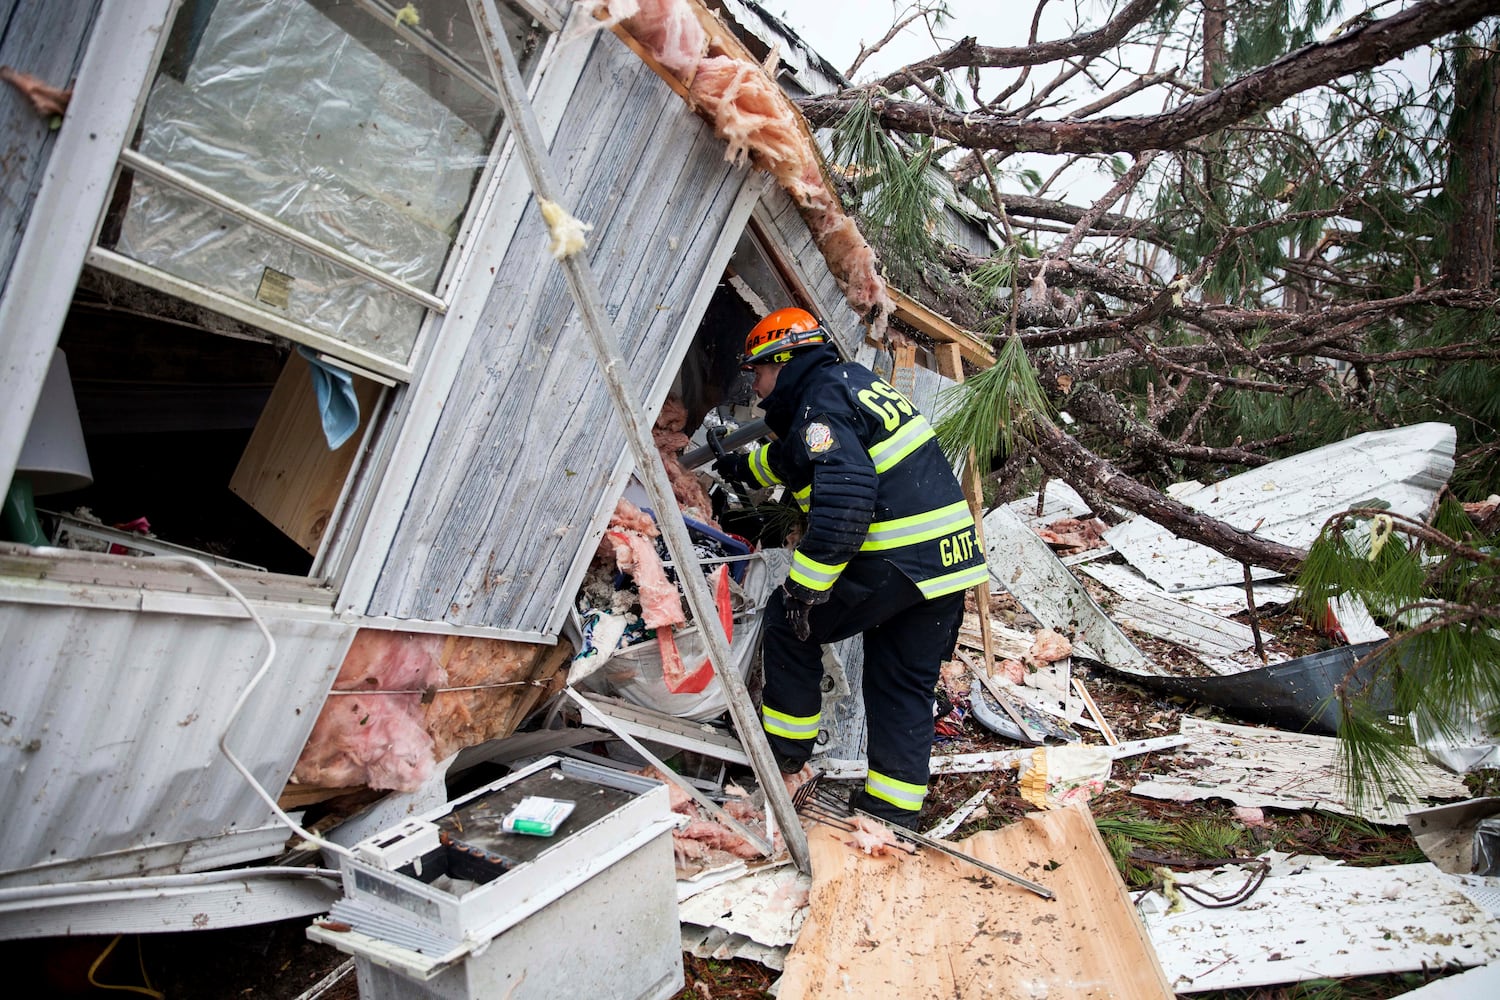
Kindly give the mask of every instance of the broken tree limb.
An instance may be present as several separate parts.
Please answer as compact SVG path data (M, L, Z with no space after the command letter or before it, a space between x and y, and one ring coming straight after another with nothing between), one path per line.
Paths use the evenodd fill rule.
M640 401L620 351L618 337L604 308L597 280L584 254L574 253L559 259L594 355L626 437L637 470L656 509L660 528L679 570L677 574L724 691L732 719L793 860L801 871L809 871L810 863L805 836L742 678L734 667L727 637L655 444ZM561 204L553 166L494 0L468 0L470 10L483 35L483 47L523 164L537 199Z
M1052 473L1064 479L1082 494L1087 490L1097 491L1118 505L1148 518L1182 538L1200 543L1239 561L1288 574L1293 573L1306 557L1306 551L1255 536L1202 513L1123 474L1110 463L1096 455L1049 420L1038 417L1034 421L1037 459Z
M920 102L895 100L861 93L807 98L797 102L814 128L828 127L845 117L858 102L867 101L880 124L893 131L936 136L969 148L1058 153L1118 153L1174 149L1263 112L1296 95L1346 75L1367 70L1447 34L1469 28L1494 13L1493 0L1425 0L1386 18L1367 22L1326 40L1310 44L1184 105L1158 114L1072 122L1017 119L1007 114L982 114L955 111Z

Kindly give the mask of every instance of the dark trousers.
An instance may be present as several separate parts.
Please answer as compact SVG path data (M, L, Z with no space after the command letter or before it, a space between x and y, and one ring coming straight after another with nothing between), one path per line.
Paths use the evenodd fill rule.
M883 559L854 559L841 575L826 602L811 609L809 640L798 641L785 617L783 589L778 588L767 604L762 649L765 672L764 705L797 718L819 715L823 672L820 645L864 633L863 693L867 718L867 756L870 769L903 782L925 786L929 775L929 759L934 733L932 706L941 664L952 656L963 614L963 592L928 600L904 574ZM770 746L785 759L806 760L814 750L813 740L792 740L768 732Z

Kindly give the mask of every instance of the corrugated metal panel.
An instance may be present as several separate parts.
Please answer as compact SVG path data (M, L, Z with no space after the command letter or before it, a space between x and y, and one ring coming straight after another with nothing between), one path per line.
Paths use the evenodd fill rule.
M0 6L0 63L35 76L44 82L62 88L69 87L76 76L101 0L77 0L65 4L52 0L13 0ZM49 119L37 114L28 101L7 85L0 100L0 139L4 149L0 157L0 182L7 196L0 200L0 289L4 289L57 136Z
M1183 503L1258 537L1297 547L1310 546L1327 517L1363 501L1385 501L1392 512L1422 518L1453 472L1456 435L1453 426L1436 422L1365 433L1254 469L1182 496ZM1148 518L1137 516L1110 529L1104 536L1133 566L1168 592L1240 583L1244 570L1238 562L1201 544L1180 538ZM1281 575L1257 568L1253 573L1257 580Z
M561 269L546 252L547 231L534 206L527 208L470 343L368 608L369 614L551 634L560 622L565 582L608 492L623 479L624 436L579 324ZM571 212L592 225L589 248L607 311L614 319L641 398L651 394L683 334L698 322L689 312L748 173L725 162L723 143L629 50L607 33L597 42L567 109L553 150Z
M265 643L257 628L245 618L146 613L131 609L0 602L0 647L7 651L0 681L0 844L0 871L255 830L273 822L270 812L222 756L217 743L236 697L264 661ZM274 796L283 787L330 686L353 629L300 612L297 619L266 617L279 649L269 671L247 703L231 735L230 747Z

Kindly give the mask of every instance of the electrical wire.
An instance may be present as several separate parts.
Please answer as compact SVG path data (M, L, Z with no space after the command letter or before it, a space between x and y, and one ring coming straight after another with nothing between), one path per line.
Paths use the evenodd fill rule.
M349 849L311 833L285 812L229 747L229 733L252 693L267 674L276 654L276 643L274 637L257 611L238 589L201 559L185 556L157 556L156 560L164 562L175 561L197 569L224 588L246 611L252 622L264 637L267 648L265 658L260 667L240 693L231 710L218 742L219 748L229 762L280 821L305 840L331 853L344 857L353 857Z
M157 990L152 986L149 976L146 970L139 937L136 937L137 953L140 971L145 986L122 985L102 983L95 978L99 968L117 946L124 935L116 935L93 962L88 969L87 980L89 984L100 989L135 993L151 997L155 1000L165 1000L165 993Z

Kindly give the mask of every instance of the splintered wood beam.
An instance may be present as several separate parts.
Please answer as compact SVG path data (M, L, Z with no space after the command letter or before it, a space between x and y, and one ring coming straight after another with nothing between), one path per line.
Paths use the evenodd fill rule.
M678 570L678 577L725 694L730 714L794 863L802 872L811 872L806 837L742 677L736 669L725 630L655 444L636 386L631 382L615 328L604 307L601 292L586 252L564 252L559 260L590 347L608 391L636 467L656 511L660 530ZM518 153L539 205L549 202L560 207L561 187L494 0L468 0L469 9L481 32L485 52Z
M958 348L962 360L981 368L988 368L994 364L995 356L992 350L978 337L909 296L893 287L887 287L895 308L895 317L942 344L952 344Z

